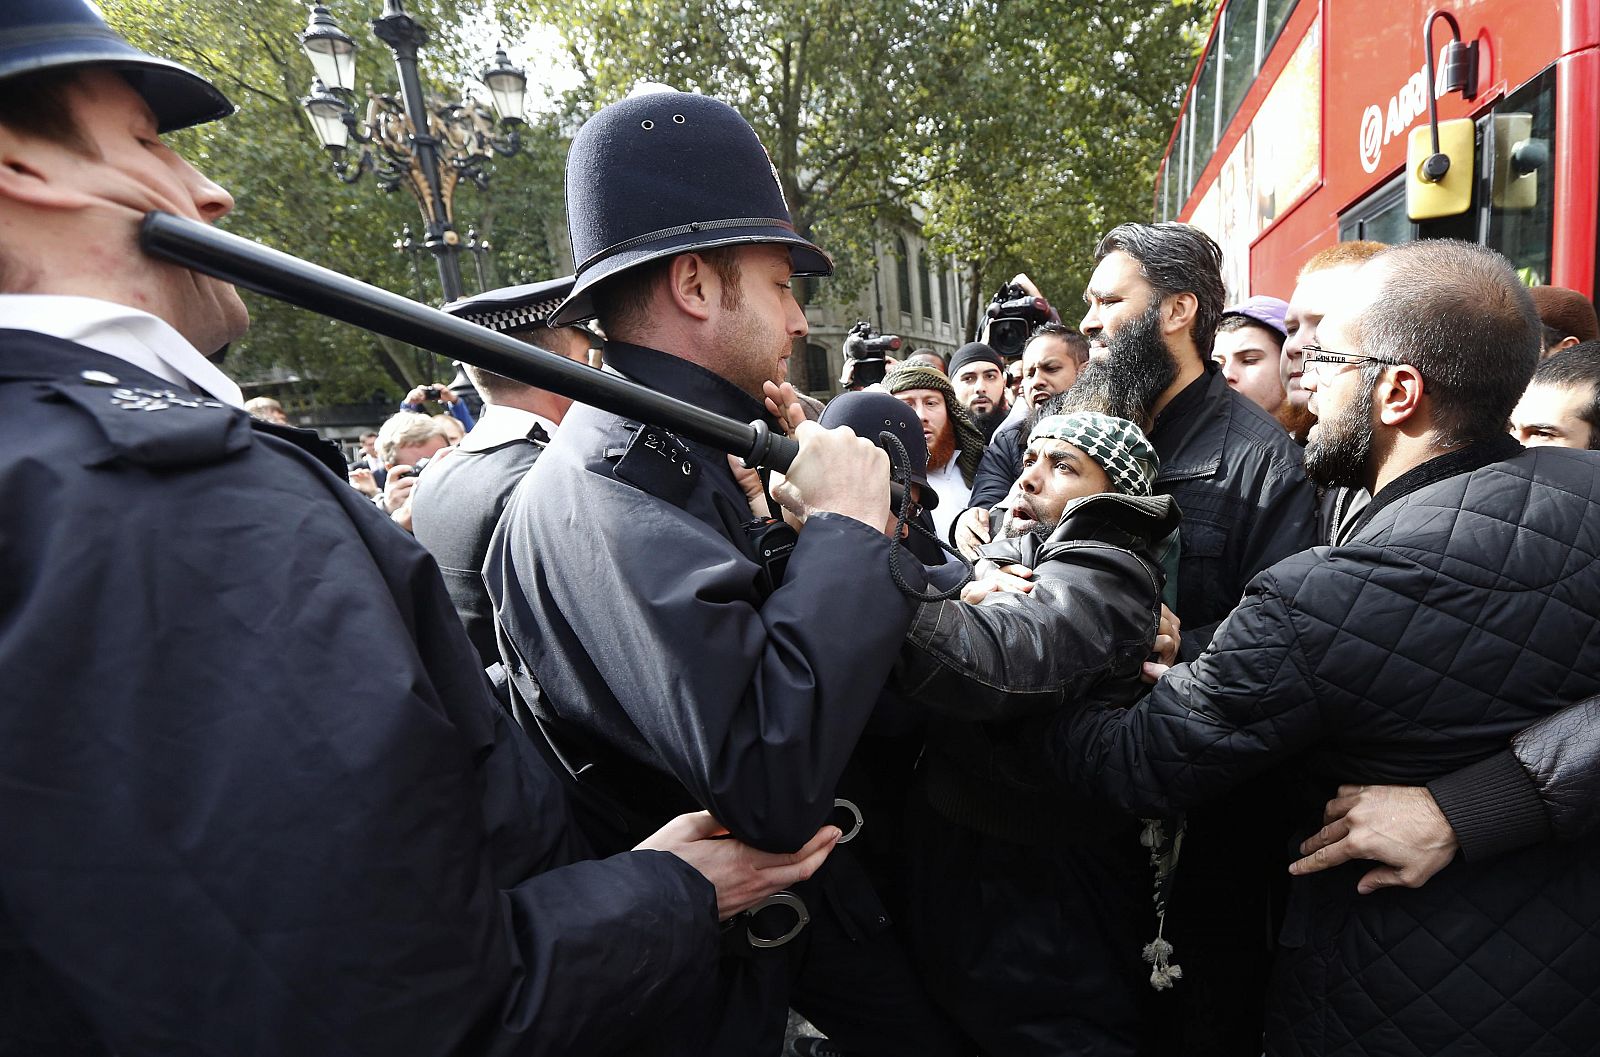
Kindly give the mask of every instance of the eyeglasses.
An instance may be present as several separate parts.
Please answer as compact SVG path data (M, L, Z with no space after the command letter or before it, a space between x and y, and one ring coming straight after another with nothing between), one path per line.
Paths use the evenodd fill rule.
M1318 373L1322 365L1335 365L1346 366L1366 362L1373 362L1391 366L1401 366L1400 362L1380 357L1356 354L1348 354L1329 351L1319 345L1308 343L1302 347L1303 359L1303 372L1308 373Z

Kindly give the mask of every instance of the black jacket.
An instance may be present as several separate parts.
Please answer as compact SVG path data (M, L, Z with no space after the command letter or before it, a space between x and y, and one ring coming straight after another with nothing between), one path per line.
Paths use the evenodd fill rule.
M236 1054L557 1054L614 1052L655 1030L713 966L718 935L712 886L675 856L645 852L551 869L580 856L560 785L492 699L429 555L302 446L304 432L256 425L241 411L189 396L147 400L134 390L174 388L121 360L37 334L0 332L0 686L0 1053Z
M1093 710L1063 730L1060 746L1069 776L1136 812L1165 812L1206 802L1264 768L1292 761L1302 781L1303 834L1318 828L1321 805L1340 781L1418 784L1492 756L1527 725L1600 690L1600 462L1587 453L1541 448L1522 453L1510 438L1498 438L1431 461L1392 482L1377 497L1348 545L1294 556L1261 575L1197 662L1176 668L1131 711ZM1354 894L1360 863L1296 881L1280 944L1268 1030L1269 1052L1279 1054L1591 1052L1600 1028L1600 932L1592 913L1600 882L1600 841L1593 836L1447 867L1420 890L1390 889L1365 898Z
M921 965L941 1001L985 1053L1016 1055L1079 1053L1131 1055L1138 1051L1149 987L1139 951L1155 935L1147 854L1140 846L1138 821L1095 798L1074 795L1052 771L1045 748L1052 717L1092 699L1126 706L1143 689L1138 673L1157 630L1162 575L1156 551L1179 521L1173 500L1101 494L1073 504L1047 540L1033 534L987 545L985 555L1036 569L1031 593L994 595L982 605L946 602L922 606L897 665L896 687L933 711L918 783L931 809L911 831L913 927Z
M428 467L416 484L412 500L412 526L414 536L436 559L452 602L484 667L500 662L492 607L481 575L493 530L513 490L539 457L546 441L529 436L481 450L458 449Z
M832 815L838 782L871 715L915 608L890 575L888 537L851 518L823 513L807 520L780 585L769 592L744 532L751 510L722 452L590 407L574 406L553 441L512 496L492 542L484 574L501 630L501 647L517 696L571 773L586 830L601 849L626 848L677 812L705 808L742 840L770 851L794 851ZM743 1054L782 1040L792 948L752 953L747 947L725 961L720 992L695 1011L707 1041L685 1033L669 1040L682 1052ZM607 349L608 366L652 388L747 422L764 414L757 403L724 379L684 359L615 341ZM889 923L847 849L839 849L813 881L851 924L881 931ZM901 564L913 587L926 587L919 563L907 556Z
M968 509L977 508L988 510L1003 501L1022 472L1022 461L1026 446L1030 416L1026 416L997 430L985 450L976 470L968 503Z

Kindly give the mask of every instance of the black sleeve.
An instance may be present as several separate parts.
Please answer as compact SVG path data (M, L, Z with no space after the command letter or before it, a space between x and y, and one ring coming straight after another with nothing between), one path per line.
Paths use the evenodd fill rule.
M1494 756L1429 783L1428 788L1457 835L1465 859L1480 859L1550 839L1571 840L1590 834L1600 820L1600 700L1599 696L1582 700L1528 727L1514 738L1510 748Z
M1036 587L1030 594L995 594L978 606L950 600L921 606L897 661L893 686L930 709L971 720L997 720L1051 712L1078 698L1083 689L1105 672L1137 670L1156 633L1159 589L1151 572L1131 553L1111 547L1075 547L1036 569Z
M978 508L986 510L1003 501L1021 473L1021 430L1007 427L998 432L986 448L975 472L967 509Z
M70 448L48 461L12 460L0 472L0 680L7 688L0 731L0 927L36 954L109 1050L122 1054L554 1054L610 1052L637 1039L674 1011L714 963L717 934L712 886L674 855L641 852L562 867L564 814L559 789L485 693L471 652L429 559L333 477L299 468L262 473L260 444L212 473L72 468ZM392 560L369 549L362 532L388 546Z
M1174 666L1142 701L1128 709L1098 706L1058 721L1050 746L1065 777L1081 790L1107 798L1131 814L1148 817L1180 813L1221 794L1318 738L1324 725L1291 612L1269 576L1255 582L1239 607L1222 623L1209 651L1191 664Z

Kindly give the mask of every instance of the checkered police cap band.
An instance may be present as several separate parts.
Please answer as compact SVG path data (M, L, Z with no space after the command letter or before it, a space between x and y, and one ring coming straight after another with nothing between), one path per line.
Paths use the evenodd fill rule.
M464 311L460 313L461 317L475 324L500 332L514 332L544 325L547 319L564 300L564 295L533 303L493 308L486 306L480 311Z
M1040 420L1030 433L1030 442L1043 438L1063 441L1082 450L1106 471L1115 490L1123 494L1141 497L1150 497L1160 463L1148 440L1137 425L1127 420L1094 412L1080 411L1066 414L1048 416Z

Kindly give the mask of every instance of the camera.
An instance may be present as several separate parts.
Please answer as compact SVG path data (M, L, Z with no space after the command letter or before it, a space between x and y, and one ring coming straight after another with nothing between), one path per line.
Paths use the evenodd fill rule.
M840 380L840 384L850 390L858 390L882 381L886 374L886 356L902 347L902 338L889 334L875 334L874 329L868 321L859 321L849 330L842 347L846 357L846 369Z
M428 399L436 401L440 400L444 387L438 384L434 384L423 387L423 392Z
M1029 338L1037 327L1058 318L1055 312L1044 298L1030 294L1018 284L1006 283L999 288L986 309L989 324L987 344L1004 358L1010 360L1020 357Z

